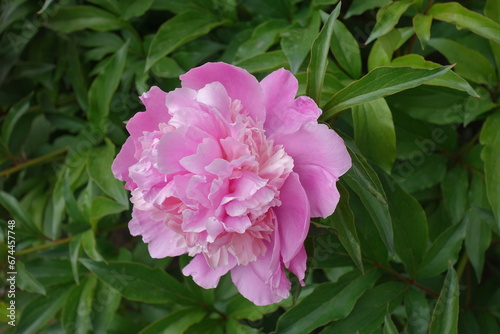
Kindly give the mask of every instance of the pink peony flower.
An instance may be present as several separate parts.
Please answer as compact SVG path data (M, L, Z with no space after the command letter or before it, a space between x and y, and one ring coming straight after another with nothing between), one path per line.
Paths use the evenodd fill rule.
M280 68L259 82L243 69L223 63L208 63L181 76L182 88L166 93L154 86L140 97L147 110L136 114L126 125L130 135L113 163L112 169L116 178L126 182L125 187L132 192L133 213L129 226L132 235L141 235L153 258L188 254L194 257L183 270L184 275L191 275L196 283L205 288L216 288L221 276L231 270L231 278L243 296L258 305L272 304L288 297L291 284L284 269L288 269L303 283L307 258L303 243L308 232L311 217L326 217L332 214L339 200L336 182L352 165L343 141L331 128L316 121L322 112L309 97L295 97L298 87L297 79L288 71Z

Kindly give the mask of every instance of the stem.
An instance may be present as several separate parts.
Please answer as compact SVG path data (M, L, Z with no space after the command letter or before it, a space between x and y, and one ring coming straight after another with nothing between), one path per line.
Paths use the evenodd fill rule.
M436 292L416 282L411 278L406 277L400 274L396 271L390 268L386 267L381 264L377 262L374 265L377 267L382 269L390 273L396 277L396 278L405 282L421 290L434 297L439 297L439 293Z
M60 159L59 155L65 153L70 147L64 147L60 149L39 157L32 159L13 167L7 169L0 172L0 177L4 177L16 172L22 169L27 168L31 166L57 160Z
M468 256L466 252L464 252L464 253L460 259L459 263L457 267L457 274L458 280L459 282L463 274L469 259L468 260Z
M52 247L71 242L74 238L76 236L72 236L62 239L56 240L52 242L36 246L19 251L16 252L16 255L23 255L41 250ZM109 232L125 227L129 223L124 223L115 226L100 230L95 234L97 234Z
M68 243L75 237L72 237L74 236L66 238L57 240L49 243L43 244L29 248L19 251L16 252L16 255L22 255L34 252L48 248L60 245L63 244Z

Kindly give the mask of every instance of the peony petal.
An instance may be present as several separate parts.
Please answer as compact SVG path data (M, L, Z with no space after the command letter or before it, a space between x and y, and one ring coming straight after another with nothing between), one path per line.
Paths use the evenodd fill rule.
M340 196L336 184L338 178L328 172L322 167L314 165L300 165L295 168L295 170L300 176L300 181L307 193L311 208L311 217L321 217L325 218L331 215L337 206Z
M304 281L307 259L307 255L304 247L302 246L298 253L290 262L289 266L287 267L299 280L301 285L303 286L305 285L303 279Z
M222 157L222 154L220 145L217 141L212 138L205 138L198 146L195 154L182 158L179 162L186 170L194 174L207 174L206 170L205 168L211 164L214 160Z
M299 252L303 246L304 241L308 233L310 222L308 198L305 191L300 182L297 174L292 172L288 177L280 190L280 198L282 205L273 209L278 223L278 229L280 240L280 250L283 262L287 268L291 261Z
M144 131L149 131L147 132L155 131L159 129L158 125L161 123L168 123L171 117L165 104L167 93L163 92L160 88L154 86L147 92L143 93L140 98L146 107L146 112L140 112L133 116L127 123L126 127L128 131L135 140L142 136Z
M114 177L122 181L126 181L125 188L131 190L137 186L129 176L129 168L137 162L137 160L134 156L135 152L135 149L132 137L128 137L117 156L113 162L111 167Z
M282 144L287 152L294 160L294 171L299 174L300 182L306 191L309 201L312 217L327 217L332 214L338 201L338 191L336 190L335 183L339 177L345 173L351 166L351 159L348 153L342 138L324 124L305 123L296 132L285 134L276 134L272 137L276 144Z
M267 113L264 127L269 135L276 133L287 133L295 131L303 124L308 122L312 122L316 123L321 111L313 100L308 97L304 96L294 99L298 89L298 82L291 72L284 69L280 69L266 76L261 82L264 94L264 101Z
M180 76L182 83L182 87L187 87L195 90L199 90L203 88L208 84L215 82L219 82L223 85L231 99L241 101L243 107L243 111L247 111L250 116L256 121L265 121L265 110L263 104L263 95L261 87L256 78L243 69L229 64L218 62L220 63L207 63L199 67L192 69L185 74Z
M131 234L135 236L142 235L143 241L148 244L148 249L152 258L163 258L169 256L177 256L186 253L186 248L176 246L183 241L178 240L179 236L169 229L160 221L152 220L149 216L149 212L138 210L134 208L132 215L132 219L129 223L129 229Z
M195 154L198 146L206 136L206 133L193 126L188 126L179 128L171 132L165 134L160 141L158 145L158 169L164 173L167 174L185 170L180 162L182 158Z
M298 90L298 82L291 72L282 68L271 73L263 79L260 83L264 93L264 102L268 115L276 108L284 105L288 105L293 101Z
M227 120L231 120L230 110L231 104L231 100L226 90L223 85L219 82L215 82L207 84L204 88L198 90L197 101L206 105L214 108Z
M197 92L194 90L187 88L178 88L168 93L165 99L165 104L168 109L168 111L171 115L175 115L178 110L185 108L196 108L197 104L196 100Z
M277 273L275 286L268 285L258 277L250 266L237 266L231 270L231 277L233 282L237 287L240 293L246 298L259 306L267 305L279 302L289 296L289 291L291 284L282 268Z
M206 289L209 289L217 287L220 277L224 275L236 265L236 261L233 256L229 256L229 263L225 266L217 267L216 269L212 269L207 263L204 256L202 254L198 254L192 259L188 265L183 268L182 273L186 276L192 276L193 280L200 286Z

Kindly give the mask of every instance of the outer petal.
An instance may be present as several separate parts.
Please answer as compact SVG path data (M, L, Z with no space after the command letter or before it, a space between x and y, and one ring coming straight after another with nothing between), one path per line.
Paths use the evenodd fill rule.
M347 171L351 166L351 159L348 153L342 138L325 125L321 124L306 123L295 132L287 134L277 134L272 137L276 144L282 144L287 152L294 160L294 171L299 174L300 181L306 192L309 200L311 211L311 216L316 217L320 216L325 218L332 214L339 199L339 195L335 185L337 179Z
M257 276L250 266L237 266L231 270L231 278L241 294L246 298L258 306L262 306L276 303L288 297L291 284L286 277L284 270L280 267L276 275L277 283L275 287L271 286L270 284L263 281Z
M168 113L167 107L165 105L165 100L167 93L163 92L160 88L153 86L149 91L145 93L140 97L146 108L146 112L140 112L133 116L127 123L126 128L134 139L136 139L143 135L143 131L153 131L158 130L158 125L161 123L167 123L171 117Z
M213 270L207 263L205 257L201 254L197 254L191 261L188 265L184 267L182 271L185 276L191 275L196 283L200 286L206 289L209 289L217 287L220 277L224 275L236 265L236 261L233 256L230 256L228 265L219 267Z
M128 137L117 156L113 162L111 167L113 174L115 178L122 181L126 181L125 188L129 190L133 189L138 186L134 182L129 176L129 168L138 161L134 156L135 150L133 141L133 137Z
M177 247L177 241L176 234L165 226L162 221L158 221L152 220L149 216L149 212L134 209L132 215L132 219L129 223L129 229L131 234L135 236L142 235L143 241L149 244L148 247L150 254L152 258L163 258L169 256L177 256L185 253L186 249L183 247Z
M314 101L308 97L303 96L295 99L298 88L298 83L296 78L288 71L284 69L280 69L266 76L261 82L264 94L264 101L267 113L264 127L268 134L294 132L303 124L309 122L316 122L321 112Z
M294 274L296 275L300 282L303 287L305 285L303 281L305 274L307 258L307 255L304 247L302 246L297 255L291 260L290 264L287 268Z
M182 81L182 86L198 90L202 89L208 84L215 82L220 82L224 87L232 100L240 100L243 106L243 112L246 110L253 119L257 121L265 121L265 110L263 107L263 95L261 87L255 77L250 74L245 70L235 66L224 63L208 63L199 67L193 69L179 77Z
M307 196L305 191L300 182L297 174L292 172L288 177L280 190L280 199L283 204L279 207L274 209L278 223L278 229L280 240L280 250L283 262L288 267L291 261L299 252L302 248L309 229L310 221L310 210Z
M294 99L298 89L298 82L291 72L281 68L271 73L262 80L260 84L262 86L264 94L264 101L268 115L276 109L280 109L284 106L290 105ZM266 118L266 125L270 119Z

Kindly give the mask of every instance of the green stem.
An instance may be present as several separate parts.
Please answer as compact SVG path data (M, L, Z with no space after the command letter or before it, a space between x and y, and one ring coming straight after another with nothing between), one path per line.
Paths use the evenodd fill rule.
M59 155L65 153L70 147L64 147L60 149L47 154L27 161L7 169L0 172L0 177L4 177L23 169L32 166L60 159Z
M66 238L57 240L47 243L29 248L19 251L16 252L16 255L23 255L27 254L48 248L52 247L71 242L75 236L71 236ZM109 232L126 227L128 223L124 223L122 224L121 224L104 229L98 231L96 234L104 233Z
M48 248L56 246L67 243L68 243L75 237L71 236L73 237L70 237L54 241L49 243L43 244L29 248L19 251L16 252L16 255L23 255L34 252L42 250Z
M459 282L463 274L469 259L468 260L468 256L466 252L464 252L458 264L457 269L457 275Z

